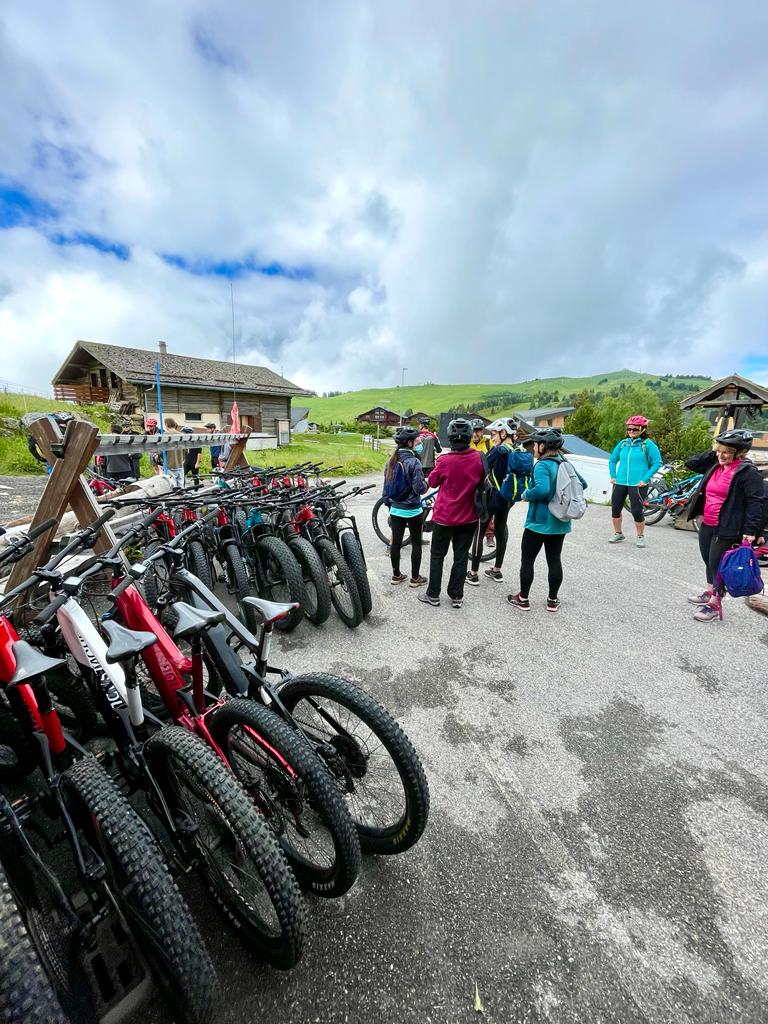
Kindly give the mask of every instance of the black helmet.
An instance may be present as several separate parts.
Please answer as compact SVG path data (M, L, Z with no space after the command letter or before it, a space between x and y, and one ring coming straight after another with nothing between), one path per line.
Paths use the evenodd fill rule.
M413 427L405 425L398 427L395 433L395 440L398 445L403 445L412 440L418 437L419 431Z
M548 428L540 428L534 431L530 438L535 444L543 444L548 450L553 450L562 448L564 443L562 435L562 431L558 428L546 427Z
M67 412L57 412L52 415L57 424L65 424L75 419L74 414Z
M472 424L466 418L457 418L449 422L447 430L447 435L449 443L464 443L468 445L471 439L472 433Z
M715 437L715 442L725 446L739 449L748 450L752 447L753 441L753 434L749 430L738 428L724 431Z
M425 415L421 415L417 417L419 423L425 426L429 425L431 421L429 417Z
M479 430L483 430L485 427L484 420L477 418L471 420L471 426L474 431Z

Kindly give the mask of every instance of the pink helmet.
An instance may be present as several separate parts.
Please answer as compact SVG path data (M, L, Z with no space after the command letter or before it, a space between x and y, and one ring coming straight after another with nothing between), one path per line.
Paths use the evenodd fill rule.
M641 415L632 415L626 422L625 426L635 426L643 428L647 427L650 421L645 417Z
M146 427L150 427L157 426L157 421L153 418L148 418L146 421Z

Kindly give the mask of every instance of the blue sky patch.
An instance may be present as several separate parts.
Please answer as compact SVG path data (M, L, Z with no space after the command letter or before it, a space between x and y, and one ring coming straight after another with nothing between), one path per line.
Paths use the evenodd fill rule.
M195 27L192 34L195 49L205 61L219 68L234 68L236 63L233 52L227 52L216 44L200 27Z
M29 225L33 226L56 219L59 215L57 210L49 204L26 189L22 185L11 182L0 181L0 228L4 229L20 226Z
M311 267L287 267L276 261L264 263L250 256L241 260L221 260L189 259L179 254L166 253L161 255L162 259L170 265L197 276L219 276L234 280L253 274L275 277L282 277L292 280L312 280L316 274Z
M741 372L745 377L756 376L765 376L768 372L768 355L762 355L754 353L749 353L741 358Z
M120 260L125 261L130 260L130 250L127 245L107 239L89 232L79 231L67 234L59 233L50 235L50 240L55 244L61 246L84 246L92 248L100 252L113 255Z

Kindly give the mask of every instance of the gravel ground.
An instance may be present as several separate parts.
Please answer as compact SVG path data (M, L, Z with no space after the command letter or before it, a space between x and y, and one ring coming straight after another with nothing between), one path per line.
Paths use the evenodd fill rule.
M565 543L562 611L555 617L543 609L546 591L540 566L529 614L510 609L504 601L516 578L522 509L513 510L504 585L488 581L467 591L463 609L422 607L411 589L390 586L387 553L370 529L371 495L353 500L369 559L375 611L359 629L350 632L334 617L318 630L306 624L277 643L272 660L296 670L327 670L356 680L392 711L412 738L426 766L432 794L432 816L422 843L401 857L367 859L353 893L335 902L309 898L310 931L303 963L288 975L266 969L242 948L199 885L187 883L186 892L208 939L227 996L219 1021L244 1024L264 1017L284 1024L388 1021L421 1024L458 1024L469 1021L652 1024L759 1022L768 1020L768 771L765 692L768 621L738 602L728 600L723 624L696 624L685 597L700 590L703 576L695 536L662 524L648 530L648 547L609 546L610 510L593 506ZM155 1006L141 1018L146 1022L170 1019Z
M32 515L42 494L47 478L46 474L38 476L0 476L0 522L5 523L26 516Z

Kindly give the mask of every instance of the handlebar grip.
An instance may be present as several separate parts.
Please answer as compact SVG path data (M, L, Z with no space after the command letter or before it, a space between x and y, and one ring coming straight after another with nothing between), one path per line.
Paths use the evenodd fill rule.
M57 610L65 604L69 599L69 595L63 593L55 597L52 602L35 617L34 622L38 625L44 625L51 621L55 616Z
M28 541L32 541L59 524L55 518L51 518L40 524L36 527L28 531L26 537Z
M111 594L113 598L121 594L131 586L135 584L136 580L131 575L127 575L119 584L112 589Z

